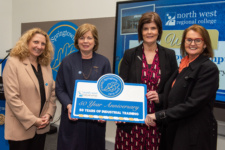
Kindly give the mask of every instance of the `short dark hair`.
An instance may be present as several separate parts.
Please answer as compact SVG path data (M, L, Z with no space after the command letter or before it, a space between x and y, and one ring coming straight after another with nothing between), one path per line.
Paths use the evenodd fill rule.
M195 24L191 26L184 30L182 37L181 45L180 49L182 57L186 56L187 54L185 48L185 40L187 32L191 30L196 32L200 34L202 36L204 43L206 46L203 51L202 54L209 57L213 58L214 57L214 53L212 48L211 41L208 31L202 26L200 25Z
M144 13L140 19L139 21L138 28L138 38L139 42L143 40L142 32L143 26L144 24L148 23L155 22L157 26L159 34L157 40L158 41L162 40L161 39L162 33L162 22L160 16L155 12L146 12L148 13Z

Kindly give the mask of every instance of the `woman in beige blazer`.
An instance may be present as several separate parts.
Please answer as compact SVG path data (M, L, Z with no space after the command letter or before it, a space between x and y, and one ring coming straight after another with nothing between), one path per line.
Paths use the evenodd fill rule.
M29 30L21 37L12 50L3 71L3 83L5 94L6 99L5 126L5 139L9 140L9 144L10 150L44 150L45 139L46 135L50 128L49 123L53 117L56 109L55 99L56 101L55 92L55 84L52 75L52 71L50 65L51 59L53 55L53 48L51 43L49 37L46 32L38 28L34 28Z

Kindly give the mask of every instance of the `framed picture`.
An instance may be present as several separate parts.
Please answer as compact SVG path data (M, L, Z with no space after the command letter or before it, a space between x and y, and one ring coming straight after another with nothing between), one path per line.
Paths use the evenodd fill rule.
M123 57L124 52L129 49L137 46L141 44L141 40L139 44L137 30L138 26L138 22L143 13L150 12L154 12L158 13L162 21L163 28L163 32L161 40L159 44L163 46L174 50L175 51L178 64L179 64L182 58L180 51L180 47L183 30L194 24L198 24L204 26L208 30L212 42L212 46L214 50L214 57L212 60L218 67L220 74L220 84L218 92L217 90L216 103L217 107L225 107L225 55L224 51L225 43L225 33L224 29L225 19L224 17L225 13L225 1L197 0L188 0L190 1L183 0L163 1L161 0L155 1L133 1L117 2L116 17L115 41L114 52L114 58L113 71L115 74L119 74L119 69L121 61Z

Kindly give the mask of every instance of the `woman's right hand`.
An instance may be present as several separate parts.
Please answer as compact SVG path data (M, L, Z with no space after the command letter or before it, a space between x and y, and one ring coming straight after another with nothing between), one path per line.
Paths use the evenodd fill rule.
M68 112L68 116L69 120L73 121L77 121L79 119L75 118L71 118L71 116L72 104L68 104L67 106Z
M45 121L41 118L37 118L36 122L34 123L34 127L35 126L40 129L43 128L44 122Z
M155 91L151 91L147 92L146 96L148 100L153 101L156 103L159 103L159 97L157 92Z
M149 114L146 116L145 123L148 127L150 126L154 126L152 127L156 126L156 121L155 123L156 119L155 113L151 114Z

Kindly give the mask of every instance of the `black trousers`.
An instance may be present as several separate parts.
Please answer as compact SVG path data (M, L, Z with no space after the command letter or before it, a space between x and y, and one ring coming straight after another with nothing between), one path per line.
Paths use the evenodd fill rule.
M35 134L35 136L31 139L20 141L14 141L10 140L8 141L9 143L9 149L12 150L44 150L46 135L47 134Z

